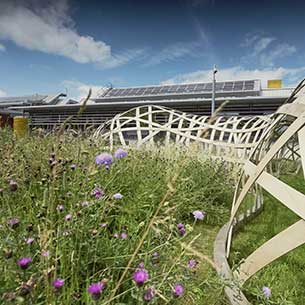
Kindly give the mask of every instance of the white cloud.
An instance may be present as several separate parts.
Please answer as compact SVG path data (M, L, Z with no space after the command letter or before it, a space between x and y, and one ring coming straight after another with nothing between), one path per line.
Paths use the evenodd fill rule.
M124 52L116 55L112 54L111 47L103 41L96 40L92 37L79 34L76 29L72 19L68 14L69 8L67 0L63 1L18 1L5 1L0 3L0 39L9 40L24 48L67 57L79 63L95 63L104 68L109 68L124 64L138 55L133 51Z
M244 80L251 79L262 79L262 86L266 88L267 80L272 79L283 79L287 86L294 85L304 77L305 67L301 67L296 69L283 68L283 67L267 69L256 69L252 70L250 69L246 69L240 66L236 66L230 68L220 69L216 76L217 81ZM181 83L204 82L211 82L212 78L212 70L200 70L193 72L179 75L173 78L164 81L160 84L174 84Z
M185 57L189 58L190 56L195 57L199 55L199 50L201 46L202 49L202 44L199 40L198 42L179 42L169 45L164 48L159 52L157 54L153 55L145 62L144 66L152 66L160 64L164 62L168 62L173 61L179 58Z
M0 97L6 97L7 95L8 94L4 91L0 89Z
M277 60L293 55L297 51L296 47L285 42L280 42L274 37L269 37L263 34L256 34L249 35L251 34L246 35L245 40L241 43L241 47L245 48L248 54L242 57L241 58L241 62L246 65L247 64L257 64L263 67L274 67Z
M106 88L106 87L99 86L87 84L81 82L76 80L66 80L61 84L67 89L68 93L68 97L73 99L80 100L86 97L88 97L87 96L91 87L92 91L91 97L96 97L97 95L102 93Z
M2 44L0 44L0 52L2 52L6 51L6 47Z

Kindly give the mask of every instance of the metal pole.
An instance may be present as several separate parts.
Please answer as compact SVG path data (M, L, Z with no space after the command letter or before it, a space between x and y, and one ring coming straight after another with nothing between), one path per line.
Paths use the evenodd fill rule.
M211 110L211 115L213 115L215 111L215 88L216 80L215 76L217 72L217 69L215 64L213 70L213 75L212 90L212 95Z

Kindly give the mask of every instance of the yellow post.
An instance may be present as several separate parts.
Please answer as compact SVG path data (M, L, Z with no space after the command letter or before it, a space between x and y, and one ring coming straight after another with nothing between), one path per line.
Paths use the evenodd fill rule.
M19 116L15 116L17 117L14 117L13 124L14 134L15 134L17 138L24 137L28 134L28 118Z

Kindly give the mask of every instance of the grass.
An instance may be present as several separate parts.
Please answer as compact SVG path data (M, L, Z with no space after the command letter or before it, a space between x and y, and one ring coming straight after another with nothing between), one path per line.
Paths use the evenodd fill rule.
M305 290L304 292L305 279L304 275L305 267L304 263L305 259L305 246L303 245L267 266L260 271L246 282L245 289L245 293L250 301L254 304L303 305L305 298ZM261 245L275 235L299 220L299 217L285 207L273 197L265 192L264 197L264 210L248 224L243 227L237 234L233 240L232 249L230 260L233 265L239 263ZM305 192L303 173L296 175L284 175L279 178L303 193ZM272 297L268 300L262 297L262 286L267 286L271 288L272 292Z
M223 283L219 280L209 262L202 254L211 258L214 238L222 224L228 219L234 184L232 172L224 163L212 161L204 155L173 147L166 149L158 148L137 150L129 149L127 157L116 160L109 170L95 164L95 157L102 152L110 150L102 143L93 143L88 139L63 135L37 136L16 140L9 130L0 130L0 240L0 299L3 304L115 304L146 304L143 295L147 288L154 287L155 295L150 304L195 304L218 305L226 304L223 294ZM133 282L133 274L142 261L149 275L149 280L140 288ZM101 281L106 286L97 302L87 291L90 285ZM179 297L173 297L173 287L176 282L184 285L185 293ZM30 257L32 261L26 270L22 270L16 262L22 257ZM194 221L193 210L201 210L207 213L203 221ZM97 187L102 188L106 195L98 199L90 193ZM65 280L63 287L57 290L51 284L57 277ZM184 223L187 233L181 237L177 228L177 223ZM199 263L194 269L187 266L190 259L194 259ZM16 217L20 223L13 227L7 221ZM9 181L16 181L17 191L10 190ZM117 201L112 195L119 192L124 196ZM127 238L121 238L121 233L127 233ZM31 244L26 243L30 237L34 240ZM49 251L49 256L43 256L44 251ZM107 224L105 228L100 225Z

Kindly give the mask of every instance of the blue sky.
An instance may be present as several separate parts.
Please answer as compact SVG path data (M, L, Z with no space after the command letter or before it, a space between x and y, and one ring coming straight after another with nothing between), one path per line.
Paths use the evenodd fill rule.
M219 70L217 80L227 80L261 78L264 84L267 79L281 78L287 86L295 84L305 76L305 2L298 0L283 1L279 0L260 1L216 0L178 0L148 1L142 0L84 1L68 0L60 1L44 0L0 0L0 96L68 91L69 96L77 98L86 94L89 87L93 88L95 92L112 83L113 87L189 82L210 81L212 64L217 64Z

